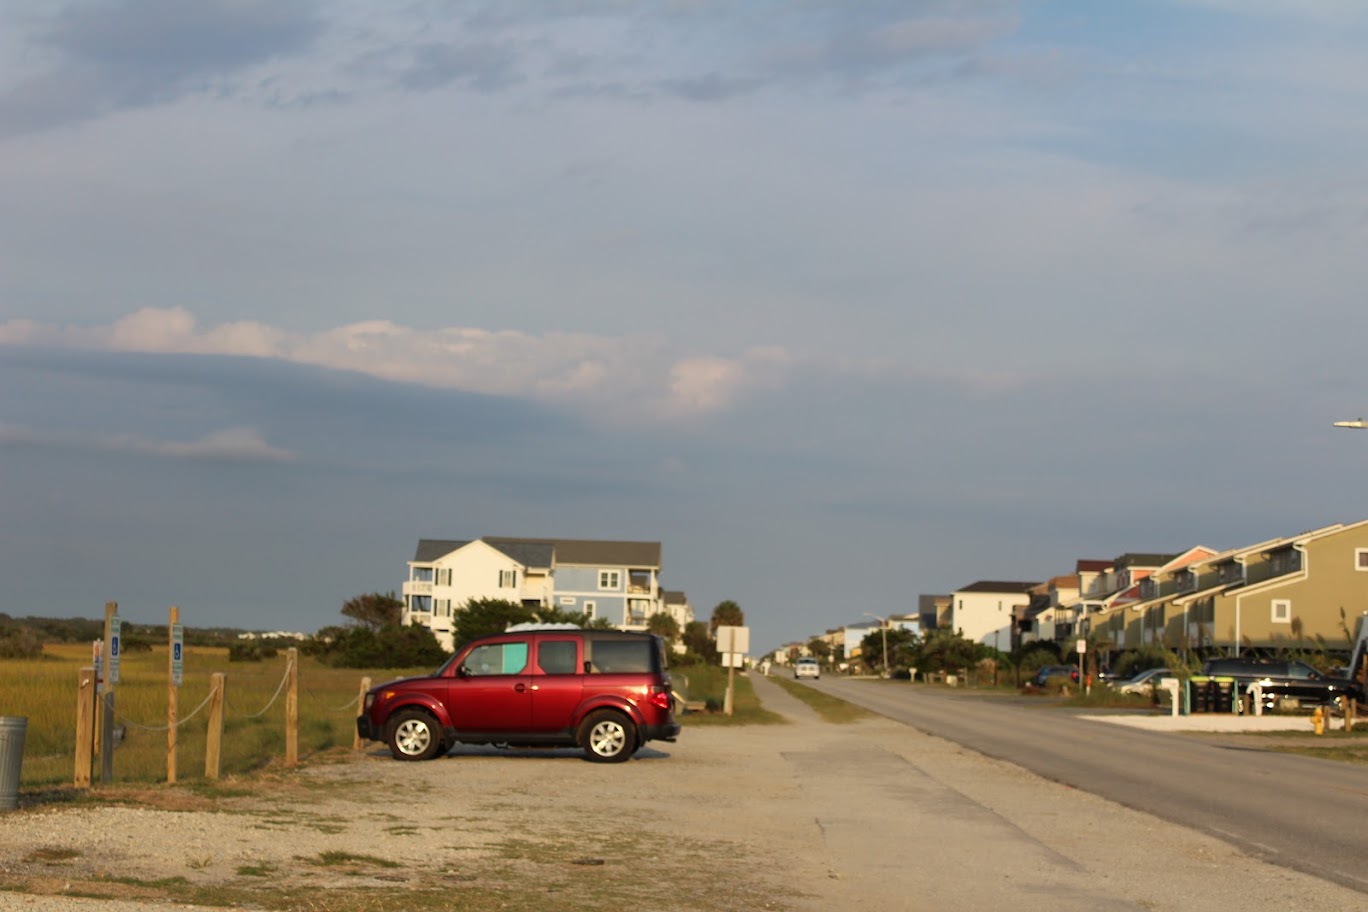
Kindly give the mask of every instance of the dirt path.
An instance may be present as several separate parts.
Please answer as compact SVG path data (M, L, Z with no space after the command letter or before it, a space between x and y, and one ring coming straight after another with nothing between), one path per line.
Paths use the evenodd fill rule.
M398 909L599 909L606 906L653 910L980 909L1002 904L1021 910L1181 910L1207 908L1214 896L1239 896L1241 910L1358 910L1365 896L1248 858L1222 843L1055 784L881 718L844 726L825 723L771 681L751 676L764 704L793 719L787 726L687 727L678 743L653 745L624 765L592 765L571 752L464 751L428 764L398 764L377 750L249 784L250 790L198 799L186 789L156 788L129 794L129 806L36 806L0 817L0 888L0 910L149 909L166 902L325 910Z

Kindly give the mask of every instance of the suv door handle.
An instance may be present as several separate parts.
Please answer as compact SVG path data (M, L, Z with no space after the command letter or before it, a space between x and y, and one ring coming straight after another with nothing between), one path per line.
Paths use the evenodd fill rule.
M523 683L519 683L515 685L515 692L522 693L526 691L526 687Z

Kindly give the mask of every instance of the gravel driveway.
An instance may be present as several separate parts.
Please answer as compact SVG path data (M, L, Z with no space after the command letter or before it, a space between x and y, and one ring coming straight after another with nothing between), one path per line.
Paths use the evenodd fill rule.
M1208 908L1216 897L1238 897L1241 910L1359 910L1368 905L1365 895L1258 861L1219 841L1055 784L880 717L844 726L824 723L775 684L752 675L762 701L793 720L785 726L687 727L677 744L652 744L625 765L590 764L569 751L460 750L445 759L419 764L393 762L382 749L311 764L298 772L227 784L217 794L201 795L188 788L117 789L118 805L33 804L0 818L0 910L141 910L202 905L328 910L461 909L829 910L846 908L911 909L1186 910Z

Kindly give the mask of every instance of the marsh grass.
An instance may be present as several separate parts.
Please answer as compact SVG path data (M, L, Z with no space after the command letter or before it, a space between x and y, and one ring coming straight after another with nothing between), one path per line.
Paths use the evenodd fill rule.
M286 655L260 662L228 662L227 648L187 647L184 652L183 682L178 693L177 782L203 782L208 707L192 715L209 694L211 673L226 674L226 698L221 770L224 776L261 769L283 759L285 746L285 696L282 691L272 702L286 670ZM91 665L89 644L47 644L41 659L0 661L0 714L28 717L20 788L71 783L74 772L76 702L80 667ZM167 735L168 669L167 646L160 645L147 652L126 652L121 661L120 680L115 690L116 726L124 726L124 736L114 750L114 778L121 782L155 782L167 779ZM299 679L299 744L301 756L351 744L355 731L356 699L361 678L368 675L375 683L432 669L369 670L333 669L301 655Z

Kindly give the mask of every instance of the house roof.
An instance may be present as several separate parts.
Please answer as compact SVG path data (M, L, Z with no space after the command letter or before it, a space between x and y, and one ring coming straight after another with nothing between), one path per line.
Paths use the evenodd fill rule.
M1126 553L1114 559L1113 566L1122 567L1160 567L1175 559L1179 555L1173 554L1147 553Z
M688 600L685 592L681 591L666 590L662 590L662 595L663 603L667 605L682 604L687 604Z
M955 591L959 592L987 592L1024 593L1041 584L1037 582L978 581Z
M528 568L550 569L553 565L556 552L554 546L547 542L506 542L487 539L482 539L488 544Z
M661 542L559 539L549 538L540 539L485 536L482 540L501 549L506 544L540 544L553 546L555 564L595 565L660 568L661 564Z
M555 564L578 564L659 568L661 561L661 542L649 542L522 538L494 536L484 536L480 540L528 568L549 569ZM413 560L417 562L433 562L469 544L471 540L420 539Z
M1113 565L1113 561L1109 560L1091 559L1079 559L1076 563L1076 572L1102 572L1110 569Z
M448 540L420 539L413 559L416 562L432 562L470 543L469 540Z

